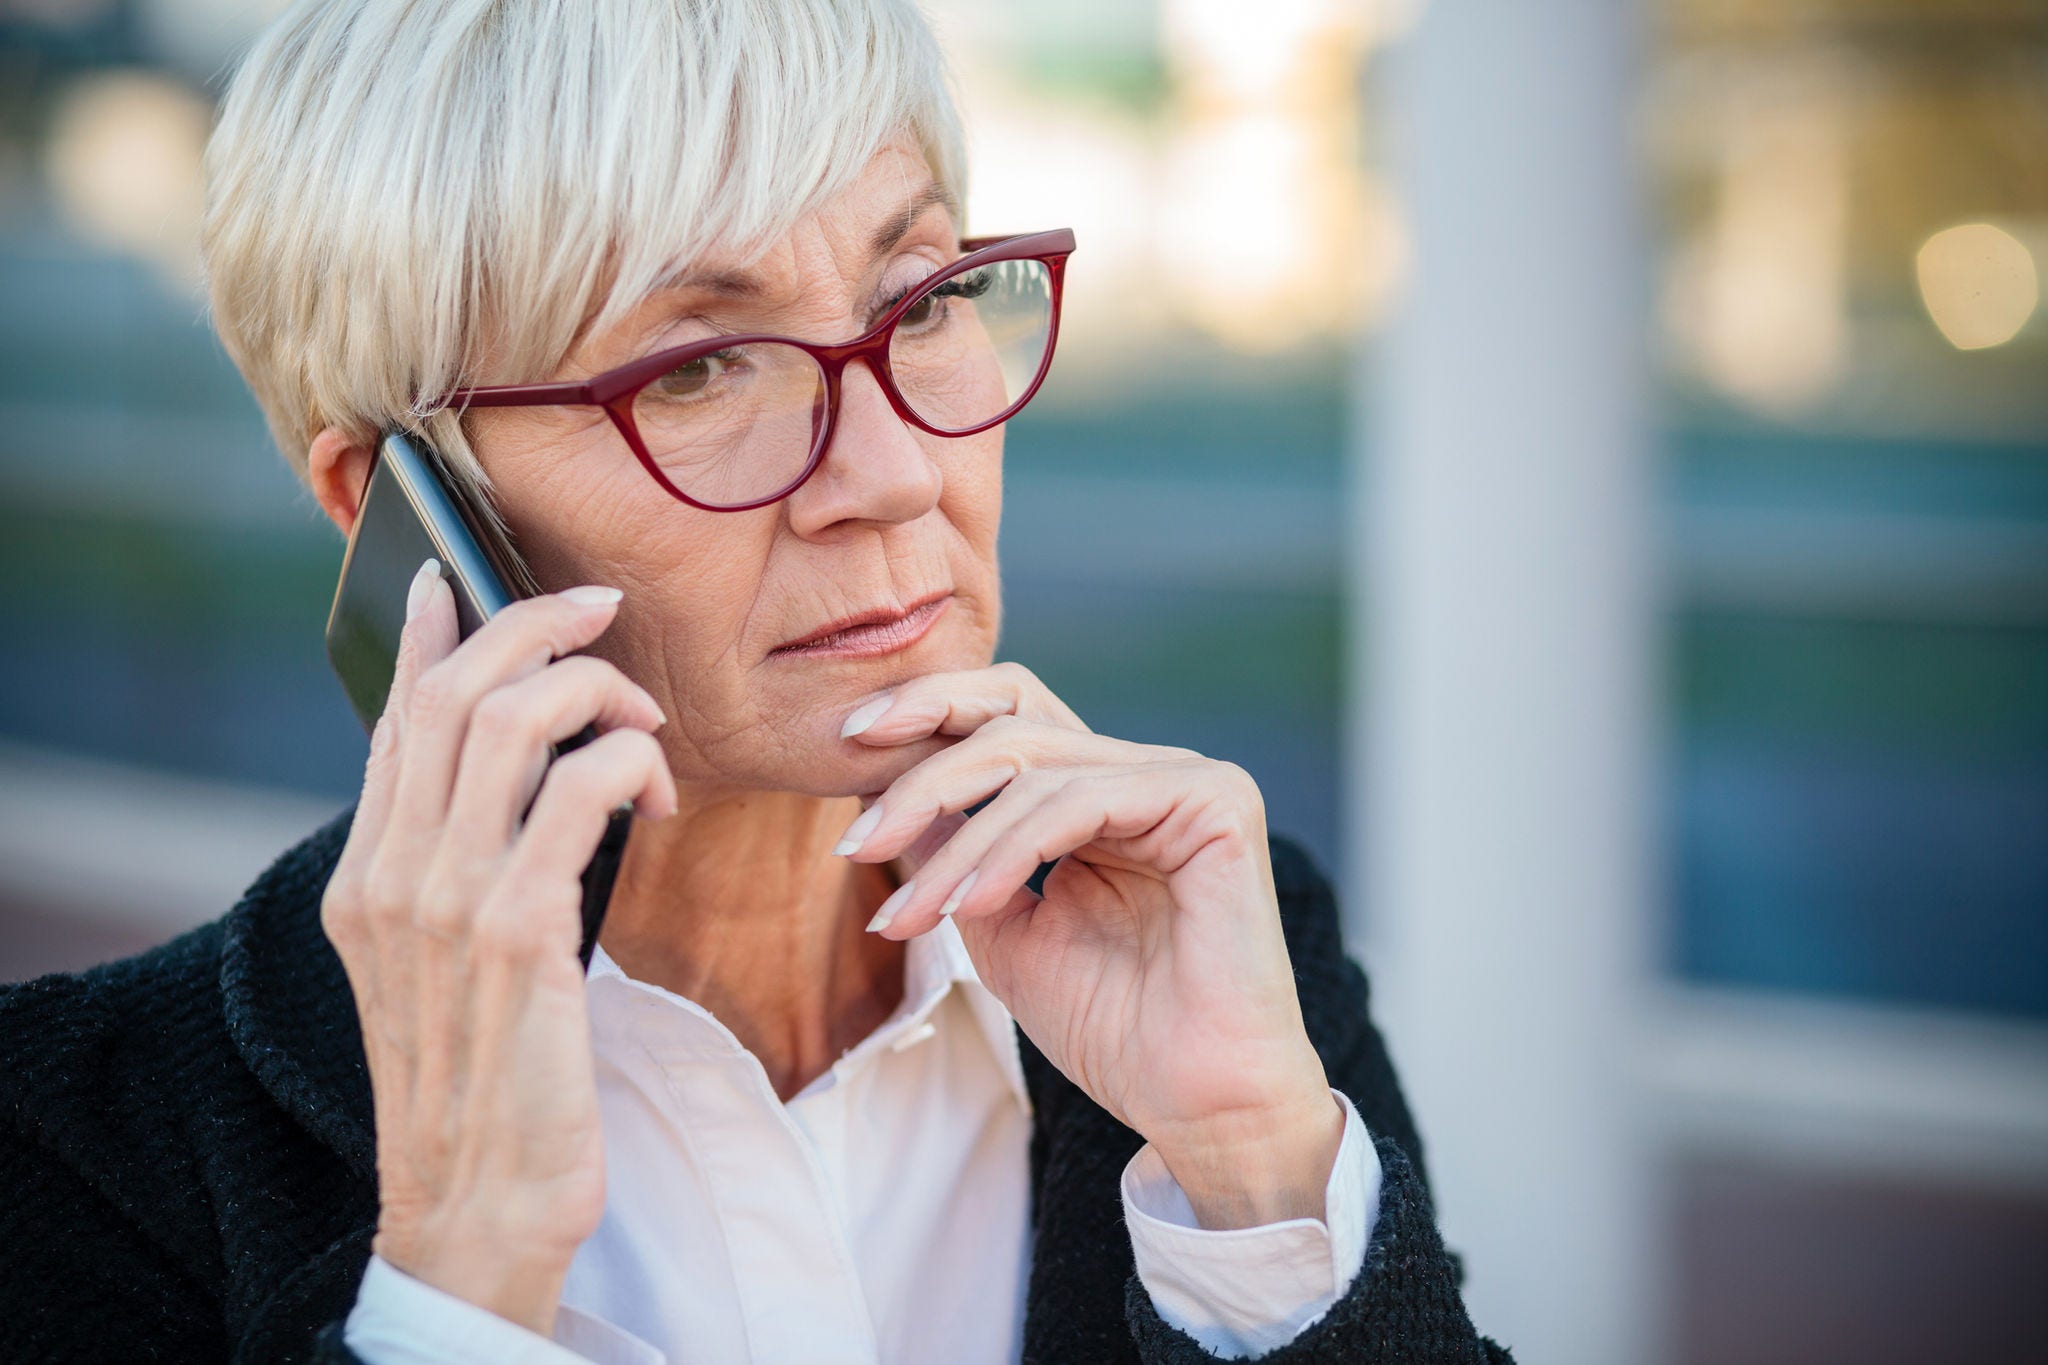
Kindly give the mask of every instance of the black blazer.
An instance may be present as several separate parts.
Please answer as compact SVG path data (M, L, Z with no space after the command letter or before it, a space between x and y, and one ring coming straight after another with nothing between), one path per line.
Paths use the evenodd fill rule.
M352 1362L340 1332L366 1267L378 1208L371 1098L352 993L319 921L319 899L346 837L353 807L281 855L229 913L154 950L76 974L55 974L0 990L0 1358L6 1361ZM1334 1085L1351 1097L1376 1140L1385 1173L1381 1210L1362 1273L1329 1314L1265 1362L1502 1362L1508 1355L1473 1331L1459 1297L1459 1265L1441 1246L1427 1194L1415 1130L1368 1012L1365 977L1343 954L1331 887L1298 844L1274 836L1270 854L1306 1025ZM1019 1035L1034 1111L1030 1158L1035 1234L1023 1352L1030 1362L1202 1362L1216 1359L1158 1317L1134 1270L1118 1189L1119 1173L1141 1140L1085 1097Z

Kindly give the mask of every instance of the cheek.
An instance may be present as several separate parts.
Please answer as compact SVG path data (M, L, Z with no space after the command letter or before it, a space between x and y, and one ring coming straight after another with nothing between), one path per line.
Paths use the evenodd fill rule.
M617 586L630 595L661 576L655 558L670 508L690 511L667 496L635 465L624 469L608 468L595 476L566 477L564 471L574 462L564 460L552 477L534 480L520 499L505 498L507 517L517 533L518 546L544 590L553 591L589 582ZM584 461L585 470L598 462Z
M986 666L992 659L1001 631L1002 609L998 554L998 542L1003 500L1003 429L951 441L958 449L948 453L940 509L949 528L948 567L962 610L953 626L959 657L950 667L969 668Z
M956 449L945 452L940 465L946 473L939 508L975 560L986 566L983 572L993 579L1003 499L1003 431L999 428L971 437L955 438L947 443Z
M675 723L687 711L715 715L732 711L737 684L735 654L755 605L776 523L772 511L723 515L690 507L662 491L631 458L611 459L607 450L576 450L565 442L544 458L495 460L491 470L519 547L544 590L553 591L587 582L619 587L626 595L616 621L586 652L609 661L650 691Z
M879 778L865 769L885 760L839 753L835 729L860 695L890 678L888 668L801 673L762 668L757 653L790 614L777 592L805 593L821 571L812 546L792 554L804 563L795 586L777 583L779 518L774 508L735 514L706 513L668 497L635 465L565 438L523 459L493 458L490 467L524 555L549 591L590 581L620 587L627 595L616 622L587 652L611 662L653 694L671 720L662 736L679 778L791 789L868 790ZM922 657L924 669L971 669L989 665L1000 632L1001 612L997 543L1002 507L1002 430L944 439L934 455L946 472L934 526L895 529L925 566L914 575L922 581L949 581L958 595L948 620ZM825 598L806 607L820 612L841 603ZM584 434L594 446L609 428Z
M586 651L611 662L652 694L671 721L660 735L677 776L683 780L736 779L747 785L776 785L772 719L787 700L764 696L751 663L774 524L757 513L714 515L676 504L677 516L643 535L630 567L611 578L627 594L613 626Z
M517 549L545 592L586 583L625 585L615 577L622 569L618 529L649 517L654 510L649 495L661 495L638 467L606 416L583 409L534 407L482 411L472 415L472 443L491 478L494 498L514 534Z

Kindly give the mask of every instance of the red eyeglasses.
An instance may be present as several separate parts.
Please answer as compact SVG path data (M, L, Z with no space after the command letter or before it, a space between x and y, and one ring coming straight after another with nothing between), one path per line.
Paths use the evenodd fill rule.
M1033 397L1050 368L1059 322L1064 265L1076 242L1071 228L1031 234L964 241L965 255L916 285L864 336L835 346L764 334L717 336L670 348L579 382L472 387L447 393L434 406L593 405L603 407L644 468L671 496L708 511L744 511L772 503L794 492L819 466L836 422L845 365L856 360L866 363L900 419L937 436L969 436L1005 422Z

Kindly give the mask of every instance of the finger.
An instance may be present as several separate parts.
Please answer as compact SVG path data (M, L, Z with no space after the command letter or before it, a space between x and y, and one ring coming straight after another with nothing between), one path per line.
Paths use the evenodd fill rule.
M422 563L408 589L406 618L402 626L385 713L403 713L421 673L447 657L458 644L459 629L453 593L439 559L430 557Z
M969 735L999 715L1012 715L1041 724L1088 733L1090 728L1025 665L1008 661L982 669L934 673L911 679L867 701L850 713L843 736L874 747L899 745L939 734Z
M968 821L969 817L962 813L950 813L937 818L894 860L901 869L902 880L908 881L937 854Z
M1194 756L1187 751L1163 748L1029 721L1013 716L998 716L962 741L927 757L899 776L850 827L835 851L862 862L890 860L915 841L935 818L971 806L1032 769L1088 763L1120 763L1156 761L1164 757Z
M607 826L610 811L623 802L632 801L636 814L649 819L663 819L677 809L676 786L660 743L642 729L616 729L551 763L505 867L503 881L531 880L540 883L577 881L593 856Z
M667 722L653 697L609 662L589 655L573 655L550 664L534 674L486 693L473 709L462 749L449 810L448 837L487 852L501 850L512 837L520 816L535 793L549 760L548 747L578 733L587 724L595 723L602 732L626 726L651 732Z
M1090 853L1090 861L1168 878L1210 839L1243 827L1237 766L1208 759L1083 768L1065 775L1039 799L1013 805L999 825L978 833L974 826L998 808L994 801L945 846L884 930L890 937L916 937L949 915L968 921L1004 910L1039 867L1097 841L1117 841L1123 855Z
M394 878L389 870L378 870L379 859L387 857L386 836L403 763L405 702L420 671L452 651L457 635L453 596L440 576L439 560L429 557L412 578L387 702L372 731L362 790L344 847L323 891L321 923L347 974L364 1018L386 1019L387 1001L409 995L403 979L410 966L388 966L390 940L403 932L386 901ZM410 881L415 874L409 869L400 880ZM377 1041L366 1036L366 1047Z
M866 928L871 932L882 932L894 924L913 901L921 912L943 902L950 892L977 863L990 842L1021 813L1045 797L1068 769L1041 768L1022 774L1008 784L971 817L958 814L940 816L900 859L912 872L880 907ZM919 894L919 887L941 886L937 894ZM934 839L934 832L942 830L944 836Z
M420 855L437 841L448 810L458 758L474 705L489 691L539 671L552 660L592 642L616 618L619 591L593 585L521 600L502 609L438 661L419 670L400 716L402 736L398 779L389 817L390 836Z
M930 930L947 914L959 915L971 903L977 914L1003 907L1040 866L1112 832L1105 827L1113 806L1122 826L1134 826L1140 834L1171 808L1175 792L1186 788L1186 779L1165 778L1159 770L1170 765L1151 763L1040 769L1022 777L966 823L918 873L912 893L897 903L875 931L891 938L910 938ZM1020 871L1002 891L997 888L1018 848L1039 843L1058 845Z
M389 819L399 776L402 718L407 698L421 669L448 655L456 636L453 596L440 577L441 563L431 556L420 565L409 585L406 618L401 628L392 681L383 710L372 729L362 789L346 843L331 880L347 885L360 875Z

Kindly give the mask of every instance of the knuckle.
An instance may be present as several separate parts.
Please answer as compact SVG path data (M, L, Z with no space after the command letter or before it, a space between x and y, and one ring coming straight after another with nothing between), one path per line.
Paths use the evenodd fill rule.
M600 703L608 699L631 697L644 691L611 661L588 655L569 655L549 666L562 670L574 689L591 704Z
M665 752L660 741L647 731L636 729L623 729L616 732L621 738L622 744L639 759L650 764L665 762Z
M479 631L486 629L493 630L502 635L525 635L539 639L551 633L558 623L571 615L568 606L557 594L545 593L514 601L496 613Z
M606 661L588 655L570 654L549 662L545 670L552 685L580 693L595 690L605 685L609 673L615 671Z
M1005 712L991 718L980 727L981 731L999 738L1013 739L1032 727L1032 723L1015 712Z
M535 605L533 630L537 640L545 643L553 654L564 655L590 638L593 632L588 628L593 622L583 609L555 592L527 600Z
M1247 811L1263 810L1263 795L1255 779L1249 771L1235 762L1227 760L1207 760L1214 765L1224 785L1233 792Z
M582 805L596 799L609 788L608 771L618 748L605 742L612 737L609 733L598 741L550 764L542 782L543 793L552 793L556 801Z
M623 779L653 765L662 758L661 743L645 730L627 727L609 731L596 743L579 752L591 752L591 766L605 781L614 778Z
M517 650L520 641L537 639L538 635L533 625L533 598L510 601L482 621L466 636L460 639L446 657L428 669L453 661L502 657Z
M445 659L422 672L408 699L408 709L415 723L429 726L443 723L456 706L459 684Z
M1233 761L1220 759L1209 760L1216 765L1227 782L1242 789L1256 790L1256 784L1249 771Z
M538 723L528 699L515 688L501 687L484 694L471 711L470 728L484 742L494 746L514 744L530 738Z
M441 938L455 938L466 932L471 917L467 898L461 895L445 880L436 878L423 888L411 908L411 920L416 927L433 936Z
M360 919L370 925L387 929L409 921L412 913L413 887L410 880L389 867L376 866L365 876L360 893Z
M337 876L329 882L322 895L320 907L320 919L324 932L338 944L345 940L353 940L363 918L363 904L360 886L352 876L346 879Z

